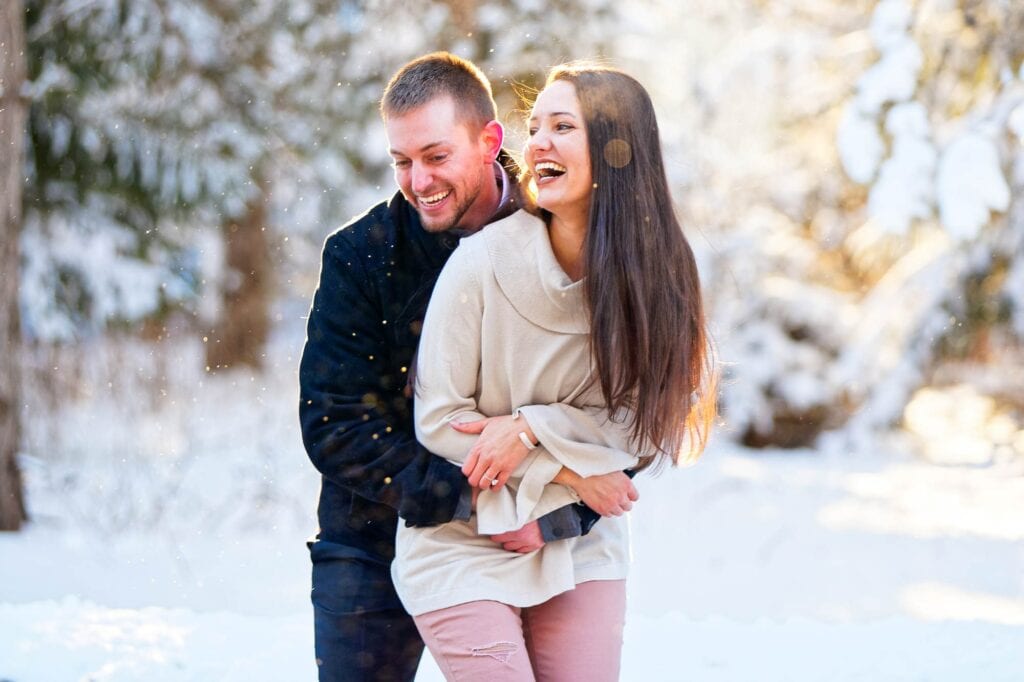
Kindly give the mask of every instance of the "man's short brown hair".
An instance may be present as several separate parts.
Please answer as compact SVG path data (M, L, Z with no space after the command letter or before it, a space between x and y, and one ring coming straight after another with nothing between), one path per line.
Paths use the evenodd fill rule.
M407 63L392 77L385 89L380 105L381 116L386 120L390 116L400 116L424 105L438 97L449 96L456 105L458 115L462 120L474 123L480 127L497 118L497 111L489 81L480 69L470 61L447 52L436 52L422 56Z

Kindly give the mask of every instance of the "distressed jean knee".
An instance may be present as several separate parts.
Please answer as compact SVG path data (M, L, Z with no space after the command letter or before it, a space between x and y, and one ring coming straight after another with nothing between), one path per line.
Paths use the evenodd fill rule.
M512 642L500 641L484 646L471 648L471 654L475 657L490 657L502 663L508 663L512 656L519 651L519 646Z

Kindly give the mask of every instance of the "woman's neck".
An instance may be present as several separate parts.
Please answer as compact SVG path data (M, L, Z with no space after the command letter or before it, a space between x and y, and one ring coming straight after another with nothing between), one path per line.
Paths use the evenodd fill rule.
M587 223L586 216L561 216L553 214L549 226L549 236L553 252L557 261L572 281L579 281L583 276L583 245L587 230Z

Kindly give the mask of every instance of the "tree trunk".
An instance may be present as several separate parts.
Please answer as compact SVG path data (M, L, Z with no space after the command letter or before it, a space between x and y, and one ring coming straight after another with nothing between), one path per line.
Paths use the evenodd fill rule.
M20 266L19 236L22 216L22 158L26 117L26 105L20 93L26 76L23 0L4 0L0 5L0 273L0 349L0 531L18 530L27 516L17 455L20 442L20 366L21 348L18 294Z
M269 312L272 268L270 253L269 228L266 223L266 193L251 201L241 220L229 220L224 227L226 270L226 279L221 320L217 327L210 332L206 340L206 362L210 372L243 364L256 368L261 368L270 328Z

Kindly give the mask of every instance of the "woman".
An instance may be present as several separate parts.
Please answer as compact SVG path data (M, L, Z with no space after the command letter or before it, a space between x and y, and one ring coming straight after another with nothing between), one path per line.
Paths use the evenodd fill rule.
M418 439L432 451L462 464L472 484L480 486L475 518L434 528L399 528L393 573L399 594L447 679L529 680L618 679L629 548L627 520L622 515L601 519L589 534L522 554L505 552L485 536L512 530L576 499L601 507L601 491L591 488L588 477L647 466L657 460L700 454L714 410L711 366L695 261L672 210L652 103L640 83L615 69L565 64L553 70L531 113L525 163L535 185L537 216L521 211L462 241L439 278L426 317L418 355L416 419ZM476 440L474 429L457 424L494 417Z

